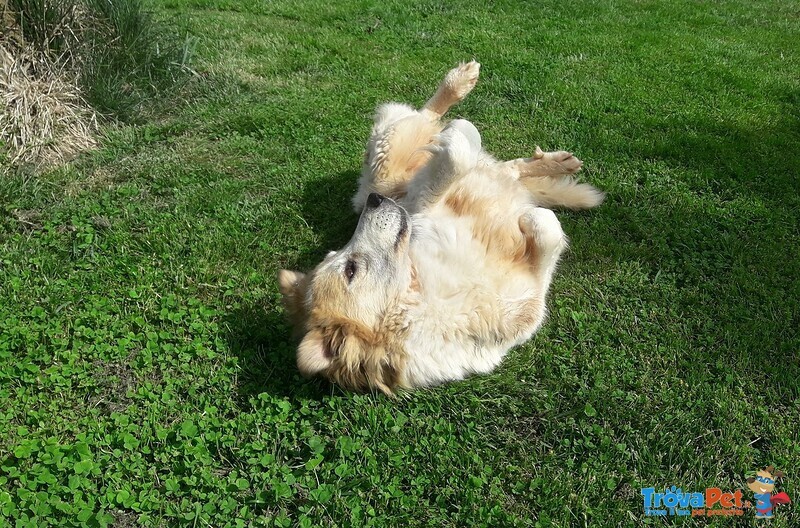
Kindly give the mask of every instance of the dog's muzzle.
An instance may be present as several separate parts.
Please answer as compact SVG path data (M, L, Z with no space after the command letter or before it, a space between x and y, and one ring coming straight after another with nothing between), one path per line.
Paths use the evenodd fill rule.
M369 194L367 199L366 206L369 208L376 208L380 206L386 198L384 196L378 193L373 192Z

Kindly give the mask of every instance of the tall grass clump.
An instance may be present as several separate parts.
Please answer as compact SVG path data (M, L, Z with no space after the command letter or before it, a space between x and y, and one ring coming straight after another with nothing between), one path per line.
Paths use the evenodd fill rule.
M134 122L158 101L169 100L187 77L189 52L188 41L180 37L175 27L155 19L140 0L0 0L2 31L0 36L0 87L3 109L0 118L0 147L7 162L49 166L67 159L92 146L97 114L109 119Z
M140 112L142 106L153 98L177 89L187 77L190 50L188 40L179 38L176 28L156 21L144 8L141 0L85 0L86 7L97 22L93 24L89 41L89 56L82 71L81 83L85 90L87 100L100 112L110 114L126 120L135 119Z

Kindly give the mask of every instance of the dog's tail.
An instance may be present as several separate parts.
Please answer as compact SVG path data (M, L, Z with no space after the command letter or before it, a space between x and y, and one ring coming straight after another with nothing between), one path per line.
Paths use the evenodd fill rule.
M579 183L571 176L561 176L557 177L529 177L519 179L533 196L536 205L547 208L558 207L565 207L571 209L587 209L595 207L601 204L605 198L605 194L594 186L584 183Z

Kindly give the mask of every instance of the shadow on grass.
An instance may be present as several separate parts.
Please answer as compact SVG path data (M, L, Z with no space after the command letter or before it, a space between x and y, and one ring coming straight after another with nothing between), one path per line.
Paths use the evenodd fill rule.
M262 392L278 398L307 399L319 400L331 390L323 381L303 379L296 367L295 359L296 341L293 337L291 329L282 312L271 306L265 306L252 303L240 307L229 314L225 321L227 328L226 337L230 351L237 357L240 371L236 386L237 392L237 399L242 407L251 407L251 398L257 398Z
M798 134L800 120L787 115L776 127L749 128L711 121L679 120L667 123L664 134L648 147L642 146L642 157L662 160L671 164L675 163L703 175L710 175L711 179L702 181L700 191L711 191L724 198L732 198L736 196L757 197L768 202L771 207L785 207L798 204L796 169L800 161L800 138Z
M795 172L800 160L800 141L797 112L788 109L779 123L752 129L706 120L665 119L656 130L633 146L631 156L687 169L682 175L690 191L674 192L660 181L653 187L618 188L601 207L592 213L566 214L572 245L596 262L585 266L594 274L603 274L602 266L617 267L621 261L635 261L650 268L654 291L659 287L656 279L663 274L673 277L686 330L692 348L684 354L724 381L725 373L763 373L774 387L792 387L783 391L791 397L800 395L794 379L800 374L796 364L789 368L781 357L791 357L799 339L796 322L800 317L800 309L785 300L800 294L794 278L800 269L793 247L799 203ZM799 96L789 94L786 102L795 104Z
M359 170L348 170L331 177L325 177L309 181L304 184L301 208L303 217L320 241L315 247L304 248L292 264L294 269L306 272L312 270L325 256L329 251L340 249L349 241L357 225L358 217L353 211L351 200L356 191Z
M295 357L297 343L292 334L292 328L277 303L271 305L249 304L241 307L229 314L225 322L228 328L228 343L231 351L237 356L241 371L237 386L240 404L249 406L250 399L266 392L272 396L305 399L318 399L331 392L331 385L322 380L304 380L296 368ZM308 271L318 264L329 250L340 248L349 240L357 221L350 202L351 197L355 191L359 171L352 170L342 172L334 176L309 181L304 186L301 205L303 218L321 242L314 247L304 247L298 255L287 264L290 269Z

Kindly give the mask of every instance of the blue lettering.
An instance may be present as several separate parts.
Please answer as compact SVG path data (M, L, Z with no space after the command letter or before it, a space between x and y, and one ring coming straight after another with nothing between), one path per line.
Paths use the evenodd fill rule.
M705 506L705 498L703 493L691 493L690 496L689 504L693 507L697 508Z
M653 496L655 492L655 488L644 488L640 491L644 499L644 509L648 510L653 507Z
M666 489L664 493L657 493L654 488L642 488L641 492L643 499L644 509L647 515L690 515L691 511L686 508L701 508L705 507L705 495L702 493L684 493L681 488L674 486ZM676 512L677 507L683 509Z
M676 490L675 485L672 488L665 490L664 498L663 500L664 506L671 510L674 514L674 509L678 505L681 492L680 488Z

